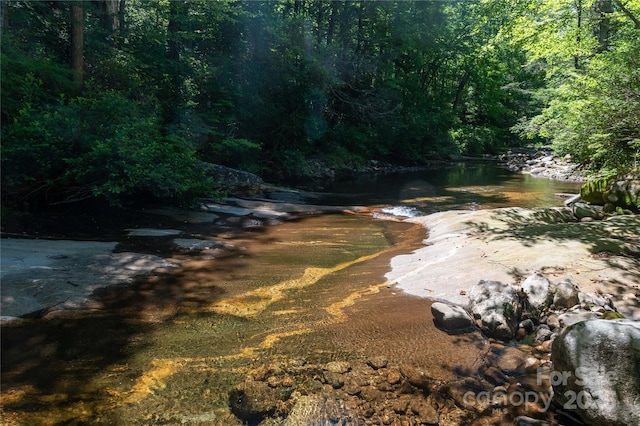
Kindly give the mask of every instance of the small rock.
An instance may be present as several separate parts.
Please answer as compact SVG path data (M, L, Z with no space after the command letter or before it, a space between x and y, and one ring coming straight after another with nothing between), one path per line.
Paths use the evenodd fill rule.
M557 307L561 307L570 308L574 306L579 303L579 290L570 280L566 280L559 283L555 286L554 291L553 304Z
M324 376L327 383L333 387L334 389L338 389L344 386L345 382L344 377L342 374L329 371L325 371L327 372L324 372Z
M355 381L347 379L344 384L343 389L348 395L354 396L360 394L362 389Z
M401 382L402 378L402 376L399 371L398 371L394 369L390 371L389 372L387 376L387 382L392 385L395 385Z
M539 314L551 303L550 296L551 283L547 278L539 274L533 274L526 279L522 284L522 291L526 294L528 302L534 313Z
M405 398L398 398L394 400L391 404L391 409L396 413L400 414L404 414L406 413L409 406L409 400Z
M246 381L237 386L230 394L229 400L232 411L237 417L245 421L253 422L258 421L267 416L274 413L279 403L289 398L291 391L286 388L270 388L267 383L260 381Z
M518 329L515 336L516 340L520 341L521 340L525 339L528 335L527 331L523 328L518 328Z
M412 401L411 405L411 409L420 419L421 424L432 425L436 425L439 423L439 419L438 414L434 407L433 407L425 401L420 401L418 402Z
M518 416L515 420L514 425L517 426L551 426L551 423L544 421L545 420L536 419L526 416Z
M532 332L534 328L534 324L532 320L531 319L527 319L525 320L520 322L519 327L520 328L524 329L527 333L531 333Z
M333 361L326 364L324 369L327 371L335 373L344 374L350 371L351 369L351 364L345 361Z
M573 204L573 213L576 218L580 220L587 218L595 220L601 220L604 216L604 210L603 206L599 205L594 205L578 202Z
M546 323L552 331L560 327L560 323L558 315L554 313L552 313L548 315Z
M439 326L446 330L450 330L450 331L467 329L473 327L474 327L474 322L466 310L460 306L438 302L434 302L431 306L431 312L434 318L434 322Z
M473 410L479 413L482 413L490 407L490 403L489 398L483 398L473 397L483 392L489 392L493 389L488 384L474 378L468 377L468 378L448 384L445 389L448 394L456 403L460 407L466 410Z
M367 361L367 365L368 365L375 370L381 369L382 368L386 368L388 364L388 359L384 357L380 356L376 356L378 357L369 358Z
M502 339L511 339L515 334L518 322L519 310L518 298L516 290L513 286L497 281L488 281L482 280L470 289L470 297L472 314L480 316L481 320L481 330L489 336Z
M489 366L484 372L484 377L492 384L497 386L506 384L509 380L507 376L498 368L494 366Z
M433 384L434 380L425 373L425 372L418 368L411 366L401 366L400 371L410 384L418 388L423 390L430 391Z
M512 346L508 346L501 349L492 348L493 356L491 362L496 367L501 369L506 375L516 375L523 372L523 367L527 358L526 354L517 347Z
M535 337L535 341L537 344L541 344L546 341L550 339L552 332L549 327L548 325L540 325L536 331Z
M549 353L550 352L551 352L553 341L554 339L552 338L548 340L543 342L539 347L541 351Z

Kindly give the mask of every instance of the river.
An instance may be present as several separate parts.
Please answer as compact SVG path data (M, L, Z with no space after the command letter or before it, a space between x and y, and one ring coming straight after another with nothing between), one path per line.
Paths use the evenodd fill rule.
M213 256L172 251L162 239L160 254L181 264L179 268L140 279L130 285L118 285L96 291L91 302L82 309L50 312L44 316L2 326L2 425L96 424L103 425L217 425L268 424L418 424L436 413L442 424L463 424L468 417L438 390L471 375L488 343L478 332L453 336L434 328L428 300L407 296L384 280L391 258L421 246L426 230L408 223L377 219L370 215L337 214L305 217L281 224L232 233L205 226L187 228L191 235L221 239L234 248ZM423 214L453 208L472 209L514 206L528 207L562 205L557 193L575 193L579 185L512 174L492 164L469 163L442 170L379 176L325 186L324 203L368 205L392 214ZM80 234L86 239L101 229L100 238L122 238L121 247L140 247L140 240L130 241L117 229L132 225L92 218L92 230L57 223L57 232L69 236ZM255 404L241 400L255 397ZM157 224L176 227L177 223Z

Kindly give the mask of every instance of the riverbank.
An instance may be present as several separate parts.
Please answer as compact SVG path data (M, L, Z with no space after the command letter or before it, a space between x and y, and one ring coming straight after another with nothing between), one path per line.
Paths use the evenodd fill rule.
M542 178L557 180L579 182L585 182L587 179L585 169L579 164L573 163L570 155L562 157L555 155L550 147L543 147L538 149L534 148L528 148L512 149L494 158L506 166L510 171L522 173Z
M357 206L328 206L307 204L305 200L313 198L313 194L268 187L270 198L202 200L200 211L160 207L131 212L134 221L95 226L106 226L102 236L106 241L89 240L81 234L62 235L67 229L50 230L49 238L31 233L11 233L0 240L0 277L2 284L0 291L0 319L7 321L23 317L38 317L54 310L87 308L86 304L97 290L117 284L126 285L150 274L171 273L192 255L204 255L212 258L242 250L233 242L241 234L258 230L262 227L278 225L285 221L311 215L341 213L345 211L353 213L367 209ZM24 235L32 238L19 238Z
M615 216L603 221L576 222L569 208L526 209L507 208L501 209L470 211L448 211L406 220L422 225L430 231L424 246L411 254L395 257L391 263L391 271L385 276L408 294L456 303L465 306L469 304L469 289L481 279L517 284L531 274L540 273L555 282L569 279L584 292L610 295L617 309L628 318L640 320L640 216Z
M464 334L448 333L435 327L429 299L462 297L479 279L500 279L513 284L526 274L537 269L554 281L570 275L579 286L585 281L602 286L582 290L613 291L616 309L632 319L635 295L625 291L637 276L638 219L631 215L600 222L576 223L566 208L528 209L516 208L444 212L397 222L375 220L366 208L304 205L300 200L308 195L289 192L272 195L281 201L229 199L224 203L203 202L203 210L153 209L163 227L142 226L125 230L132 240L108 254L129 256L133 247L161 247L172 256L157 257L171 265L141 273L120 285L94 291L89 304L43 310L38 317L10 323L3 338L5 391L1 398L15 424L48 424L79 419L93 424L158 423L237 425L263 418L276 424L307 424L324 417L329 423L349 418L368 424L512 424L519 415L551 420L558 417L547 405L490 407L480 399L471 401L468 392L493 392L513 385L549 400L549 389L536 383L537 368L549 366L548 355L525 345L514 346L487 338L477 330ZM64 244L49 252L14 253L13 261L25 266L26 273L68 274L61 287L79 290L79 257L91 255L91 250L67 252ZM55 390L46 390L32 384L33 377L55 383ZM104 270L86 282L108 286ZM57 287L39 280L40 294ZM126 263L114 261L105 268L125 268ZM266 259L289 260L287 268ZM348 214L311 216L319 212ZM416 282L416 293L406 285ZM25 409L37 403L41 410ZM270 276L283 276L270 284ZM424 248L425 227L429 232ZM371 243L381 246L372 252Z

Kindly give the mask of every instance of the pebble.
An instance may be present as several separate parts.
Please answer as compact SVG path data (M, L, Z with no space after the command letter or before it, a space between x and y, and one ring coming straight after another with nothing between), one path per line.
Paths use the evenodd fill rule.
M326 370L330 372L343 374L349 372L351 369L351 364L345 361L333 361L326 364L325 369Z

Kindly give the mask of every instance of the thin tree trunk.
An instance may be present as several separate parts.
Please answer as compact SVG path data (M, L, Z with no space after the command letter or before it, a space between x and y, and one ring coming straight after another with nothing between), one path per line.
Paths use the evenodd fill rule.
M453 103L452 108L455 111L458 107L461 101L463 92L466 85L470 76L469 72L467 70L460 80L458 85L457 88L455 98Z
M83 56L84 48L84 25L83 18L84 12L80 2L74 2L71 6L71 63L73 71L73 80L76 90L80 91L83 87L84 79L84 60Z
M577 0L577 39L576 38L578 50L580 48L581 39L582 23L582 0ZM574 69L580 69L579 54L574 54Z
M324 23L324 4L321 2L317 2L316 7L317 5L317 9L316 26L317 24L316 32L317 30L316 37L316 41L318 46L320 46L322 42L323 36L323 31L322 31Z
M362 52L364 45L364 22L365 6L365 2L361 0L359 4L358 15L357 43L355 51L357 54Z
M338 7L339 1L331 1L331 7L330 16L328 25L326 39L326 44L329 45L332 43L335 29L335 24L338 12Z
M609 50L609 44L611 32L611 22L609 17L613 10L612 4L612 0L600 0L597 5L597 10L599 13L600 17L598 25L598 32L599 52L603 52Z
M0 33L6 28L8 27L7 23L6 8L6 2L4 1L0 1Z
M120 0L118 12L119 27L120 35L121 39L124 40L127 35L126 32L125 9L126 11L126 0Z

